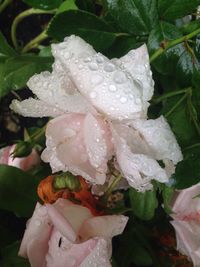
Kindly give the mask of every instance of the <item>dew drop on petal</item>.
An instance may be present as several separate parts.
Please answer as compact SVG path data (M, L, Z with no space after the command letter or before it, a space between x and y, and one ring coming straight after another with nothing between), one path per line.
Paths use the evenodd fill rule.
M141 105L141 99L140 98L136 98L135 101L135 103L139 105L140 103Z
M127 102L127 98L125 97L121 97L120 100L121 103L126 103Z
M100 75L95 75L93 76L92 76L91 80L92 84L96 85L100 84L103 80L103 77Z
M113 72L115 69L115 65L111 63L107 63L104 67L104 70L107 72Z
M88 65L90 69L90 70L94 71L98 70L98 65L96 63L92 62L93 63L89 63L89 65Z
M101 64L102 63L104 62L104 58L102 56L98 55L96 59L97 63Z
M114 75L114 77L113 78L116 83L121 84L126 82L127 80L127 78L125 74L121 71L117 71Z
M109 87L109 90L112 92L116 92L117 91L117 87L115 85L111 84Z

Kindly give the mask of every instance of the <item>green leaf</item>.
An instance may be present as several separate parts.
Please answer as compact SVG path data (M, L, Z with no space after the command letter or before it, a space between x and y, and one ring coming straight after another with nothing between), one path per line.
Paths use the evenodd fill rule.
M95 50L103 50L112 45L116 37L115 33L112 32L112 28L104 21L96 16L90 13L84 11L76 10L70 10L57 14L51 22L47 32L49 36L54 38L59 41L63 41L64 38L72 34L78 35L84 39L89 43L94 46ZM62 27L59 25L63 25Z
M108 10L108 11L110 15L123 31L136 35L143 35L149 33L154 26L158 23L158 18L156 4L157 0L148 0L150 1L142 0L125 0L127 1L119 0L107 0Z
M192 149L188 152L191 152L186 156L184 160L177 164L176 171L174 176L176 181L175 187L178 189L184 189L196 184L200 182L200 163L199 165L200 159L200 155L199 148L194 148L196 149Z
M183 17L187 15L192 13L193 11L195 12L198 6L199 4L200 6L200 0L158 0L158 8L161 19L168 20L172 20Z
M39 181L35 177L28 174L17 168L5 165L0 165L0 208L6 210L11 211L19 216L24 217L29 217L32 213L34 209L35 205L37 201L37 186Z
M198 29L199 27L200 29L200 19L194 21L190 21L192 22L186 24L180 29L183 34L185 35L190 33Z
M72 10L76 10L78 9L76 3L75 5L75 0L67 0L63 2L58 9L56 13L56 14L61 13L65 11Z
M134 215L143 220L149 220L153 218L155 211L155 210L158 206L158 203L156 195L156 190L149 191L143 192L145 193L138 192L134 189L132 188L130 189L129 190L129 194L132 210Z
M30 267L30 265L28 261L23 258L19 257L18 254L20 243L19 241L16 242L8 246L2 250L2 254L3 258L2 262L0 262L1 263L1 267Z
M22 1L34 8L42 9L46 10L50 10L53 9L58 8L63 1L64 0L24 0Z
M159 22L157 26L152 30L149 36L148 45L150 52L151 55L158 49L162 46L164 46L168 41L176 39L182 36L182 35L180 31L177 27L172 24L165 22ZM165 74L173 74L176 69L176 65L180 56L185 50L185 49L182 44L179 44L169 49L165 52L153 62L153 65L159 73Z
M79 9L87 11L93 13L95 13L95 2L92 0L76 0L75 2Z
M20 89L26 86L26 84L30 77L36 73L40 73L42 71L51 69L51 65L53 61L52 57L47 57L32 55L27 55L29 54L15 57L8 58L5 62L6 63L0 63L0 98L4 96L10 92L11 90L15 90Z
M162 193L164 208L165 212L169 214L172 212L171 209L171 200L174 195L174 187L170 186L172 187L170 187L164 184L162 186Z
M7 58L7 57L16 56L17 54L17 53L7 42L5 38L1 32L0 33L0 61L1 61Z
M192 81L192 77L194 70L198 70L199 68L199 63L195 55L196 54L192 54L188 51L185 51L180 57L178 61L177 66L176 74L177 80L181 86L185 87L190 86L190 85Z

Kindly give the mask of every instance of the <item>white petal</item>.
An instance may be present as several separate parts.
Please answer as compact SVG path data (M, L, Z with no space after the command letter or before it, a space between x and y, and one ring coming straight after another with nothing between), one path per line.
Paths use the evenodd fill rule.
M15 100L13 100L10 106L11 109L23 116L28 117L56 117L64 113L63 112L63 111L40 100L30 98L19 102L21 101Z
M148 190L152 188L151 182L152 178L161 182L167 182L168 178L165 170L161 168L157 161L145 155L141 154L134 154L123 138L121 138L113 128L112 130L113 134L113 138L116 151L117 161L124 177L126 178L130 185L139 191L143 191Z
M119 64L124 67L127 71L129 71L134 80L138 81L142 85L143 101L146 102L150 100L152 98L154 90L154 82L152 78L152 73L150 69L149 58L149 57L146 45L145 44L138 48L139 49L134 49L128 52L125 56L121 57L118 61L118 65Z
M156 159L160 160L167 159L172 160L175 164L183 159L182 154L179 146L174 135L169 126L167 122L163 116L162 116L157 119L153 120L136 120L131 122L131 126L137 130L141 133L151 149L154 151Z
M85 259L80 265L80 267L112 267L111 263L110 262L110 257L108 254L108 250L109 250L108 246L108 242L107 241L103 239L99 239L97 245L92 251Z
M104 56L99 53L97 53L81 39L77 37L70 37L63 43L53 46L53 55L62 62L63 66L70 74L71 78L76 85L77 89L101 112L113 119L120 119L118 120L136 118L140 117L143 111L141 89L139 84L133 80L130 74L120 68L120 66L114 64Z
M84 139L88 155L89 155L89 159L91 164L96 168L100 167L103 163L107 166L107 159L106 161L107 151L106 142L104 138L102 133L102 129L95 117L90 114L88 114L85 119L84 124Z

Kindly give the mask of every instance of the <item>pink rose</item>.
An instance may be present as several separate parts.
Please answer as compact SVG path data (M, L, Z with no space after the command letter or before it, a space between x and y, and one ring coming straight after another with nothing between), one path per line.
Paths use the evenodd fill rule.
M182 254L187 255L189 259L193 262L194 267L200 267L200 199L198 195L200 194L200 183L187 189L181 191L178 195L174 203L172 208L173 212L172 216L174 220L171 223L175 229L177 242L177 248Z
M117 235L122 233L127 222L128 218L122 215L110 215L94 217L88 209L64 199L59 199L52 205L48 204L42 207L38 202L32 217L29 221L20 247L19 254L21 256L29 259L31 267L90 267L111 267L110 259L112 251L111 241L113 236Z
M16 145L11 145L13 146L8 146L4 148L0 149L0 164L3 164L13 166L21 169L25 171L29 170L29 169L38 164L39 164L40 160L40 158L37 152L33 149L30 155L26 157L21 158L15 157L17 158L13 158L12 154L14 150Z

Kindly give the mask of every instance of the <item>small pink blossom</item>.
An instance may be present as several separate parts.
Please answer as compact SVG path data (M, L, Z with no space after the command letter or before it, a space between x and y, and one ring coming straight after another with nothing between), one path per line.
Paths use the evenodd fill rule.
M57 202L52 205L49 204L42 206L38 203L32 216L28 223L21 245L19 252L19 255L29 259L31 267L80 267L111 267L110 259L112 251L111 241L113 237L122 233L127 222L128 218L122 215L110 215L94 217L88 209L79 205L76 205L65 199L58 199Z
M198 195L200 194L200 183L187 189L181 191L176 198L172 207L173 212L172 216L174 220L171 223L175 229L177 242L177 248L182 254L187 255L189 259L193 262L194 267L200 267L200 199Z
M11 145L13 146L8 146L0 150L0 164L3 164L13 166L21 169L25 171L26 171L39 164L40 160L40 158L38 154L34 148L31 153L31 154L26 157L21 158L17 157L13 158L13 157L12 153L14 152L16 145Z

